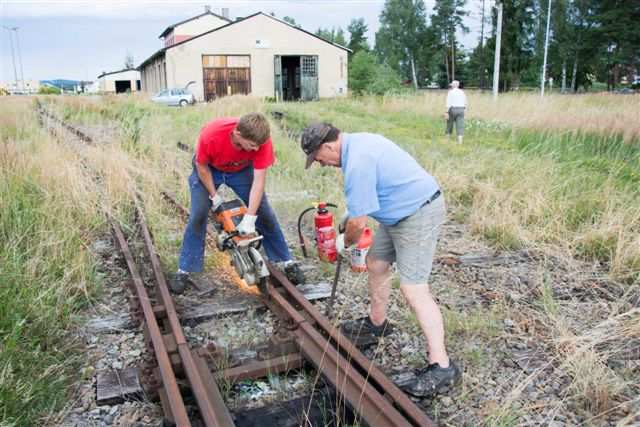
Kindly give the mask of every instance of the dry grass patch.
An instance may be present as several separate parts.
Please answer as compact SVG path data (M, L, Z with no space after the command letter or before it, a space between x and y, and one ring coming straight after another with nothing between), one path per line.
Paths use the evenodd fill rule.
M602 134L622 134L627 141L640 138L640 95L623 95L600 93L595 94L573 95L547 94L542 100L538 93L514 93L500 94L498 103L494 101L491 94L474 91L467 91L469 107L466 117L501 122L521 128L543 130L578 130L582 132L592 132ZM434 117L442 116L446 102L446 91L427 91L420 95L394 96L385 97L383 101L384 108L390 111L416 111Z

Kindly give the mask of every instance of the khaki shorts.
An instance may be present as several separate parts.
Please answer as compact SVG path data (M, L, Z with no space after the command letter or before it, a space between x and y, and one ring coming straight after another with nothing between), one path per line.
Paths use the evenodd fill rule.
M446 210L443 194L431 203L425 205L412 215L391 226L381 224L374 238L373 244L368 254L371 258L386 261L390 263L396 262L398 271L400 275L401 284L427 284L430 275L440 228L446 219Z

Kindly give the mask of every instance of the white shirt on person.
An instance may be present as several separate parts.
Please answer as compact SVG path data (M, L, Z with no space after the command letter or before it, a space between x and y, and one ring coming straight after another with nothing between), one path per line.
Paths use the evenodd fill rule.
M462 89L457 88L449 90L447 97L447 110L453 107L466 107L467 103L466 96Z

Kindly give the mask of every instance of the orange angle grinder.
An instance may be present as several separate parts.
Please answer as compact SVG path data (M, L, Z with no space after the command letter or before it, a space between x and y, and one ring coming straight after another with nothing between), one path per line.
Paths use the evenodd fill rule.
M229 252L231 259L231 264L242 279L249 285L257 285L261 292L266 293L267 281L269 274L265 261L259 251L264 236L257 234L241 236L237 230L238 225L248 210L239 198L222 203L215 212L215 221L214 226L217 232L217 238L216 242L218 250Z

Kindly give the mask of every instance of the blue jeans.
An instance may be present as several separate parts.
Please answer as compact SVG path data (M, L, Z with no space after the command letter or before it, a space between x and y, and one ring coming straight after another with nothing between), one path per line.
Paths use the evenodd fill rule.
M189 220L185 231L180 254L179 269L188 272L199 272L203 271L204 251L208 214L211 204L208 192L200 180L194 167L194 169L188 180L191 194L191 204ZM268 201L266 194L264 194L257 212L256 230L264 236L263 247L268 259L273 262L288 261L292 259L282 231L274 212ZM222 172L210 166L216 190L222 183L229 187L248 205L251 186L253 182L253 170L251 166L237 172Z

